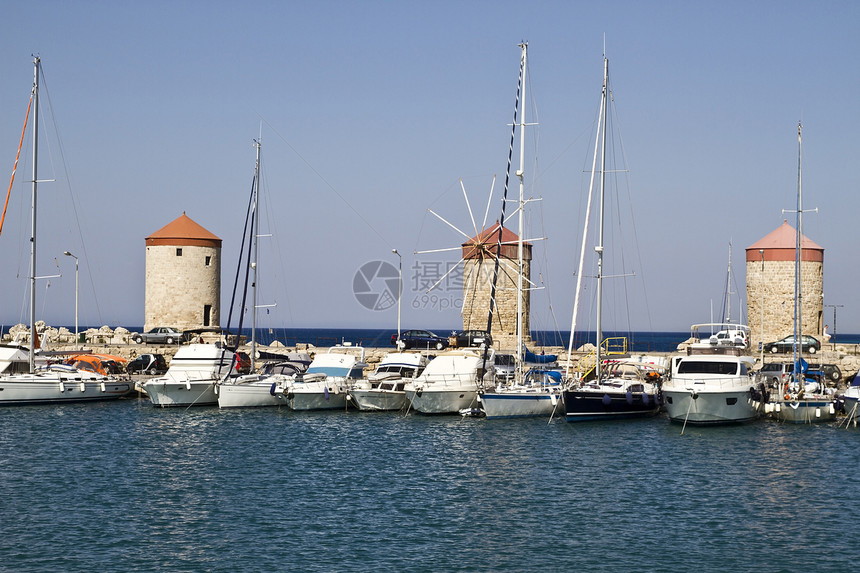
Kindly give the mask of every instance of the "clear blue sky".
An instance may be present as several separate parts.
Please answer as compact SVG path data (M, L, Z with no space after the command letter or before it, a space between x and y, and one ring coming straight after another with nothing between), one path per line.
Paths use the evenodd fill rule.
M143 323L145 237L184 212L223 239L224 323L255 155L251 141L262 131L267 230L275 236L261 241L261 303L278 302L262 325L395 327L396 312L365 310L353 296L353 275L368 260L396 261L392 247L404 254L403 327L457 328L459 313L425 304L411 280L431 262L454 263L456 256L413 255L416 250L454 246L462 242L454 232L427 212L430 207L465 230L471 227L457 180L463 178L480 219L493 173L500 191L506 162L521 40L529 41L528 118L541 124L528 130L527 193L544 199L530 207L528 237L548 236L535 246L535 270L548 288L533 294L533 329L569 328L593 124L599 100L604 40L628 167L636 231L623 272L636 272L627 289L645 293L627 304L612 298L610 315L630 312L633 329L685 331L692 322L706 322L722 300L730 239L739 287L744 291L744 249L780 225L795 204L797 173L796 122L804 123L804 203L820 210L804 218L805 234L825 248L825 304L839 304L838 331L860 333L860 306L856 294L857 244L854 215L859 212L860 94L860 5L853 1L693 2L346 2L141 2L9 0L0 9L0 118L5 196L32 81L32 53L41 54L54 120L45 115L46 140L41 151L41 177L59 181L41 186L40 274L56 274L55 255L64 277L40 282L37 315L53 325L74 323L74 266L65 249L81 257L81 324L136 325ZM26 144L0 244L0 322L6 326L26 320L29 150ZM438 306L458 293L439 291Z

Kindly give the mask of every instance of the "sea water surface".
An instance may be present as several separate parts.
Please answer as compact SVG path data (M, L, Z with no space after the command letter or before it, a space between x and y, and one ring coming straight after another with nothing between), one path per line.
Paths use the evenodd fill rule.
M397 413L297 412L275 408L221 411L217 408L156 409L144 398L110 403L0 408L0 571L680 571L853 571L860 556L856 538L860 429L819 426L789 426L767 421L738 426L682 429L661 417L631 422L579 423L541 419L495 420Z

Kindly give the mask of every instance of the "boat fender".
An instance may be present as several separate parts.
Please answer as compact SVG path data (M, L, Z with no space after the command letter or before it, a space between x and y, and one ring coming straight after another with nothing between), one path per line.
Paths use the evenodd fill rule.
M327 385L324 385L323 390L324 396L326 401L330 400L329 399L329 390Z
M191 387L190 380L186 380L185 387L186 385L186 389L190 391L191 389Z
M85 392L86 390L86 385L84 381L80 382L80 390L81 392Z
M629 405L632 405L633 403L633 395L631 391L629 389L626 393L626 400Z
M643 392L642 396L643 404L647 406L649 403L649 397L647 393L645 392Z
M61 380L59 383L59 389L61 393L64 393L65 391L65 386L63 382Z
M276 392L275 393L276 388L276 384L277 383L273 382L270 388L270 390L269 392L271 396L275 396Z
M104 383L103 381L100 385L100 389L103 394L106 390L106 388Z
M611 403L611 398L608 394L604 394L603 399L602 397L602 402L604 406L609 406Z

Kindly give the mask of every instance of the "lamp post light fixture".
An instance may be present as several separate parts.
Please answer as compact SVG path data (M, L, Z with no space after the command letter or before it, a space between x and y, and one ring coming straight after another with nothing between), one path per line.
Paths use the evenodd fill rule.
M392 253L397 255L399 260L399 275L397 299L397 345L400 345L401 329L401 309L402 287L402 257L396 248L392 249Z
M63 255L73 257L75 261L75 344L77 344L79 335L78 330L78 304L79 282L79 259L69 251L65 251Z

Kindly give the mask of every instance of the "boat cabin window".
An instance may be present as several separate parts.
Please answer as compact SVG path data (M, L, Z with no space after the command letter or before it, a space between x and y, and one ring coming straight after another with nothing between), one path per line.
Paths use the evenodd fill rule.
M739 363L719 361L683 361L678 365L677 374L712 374L729 376L738 374Z

